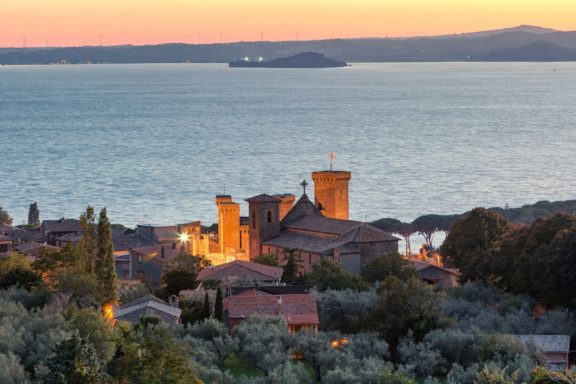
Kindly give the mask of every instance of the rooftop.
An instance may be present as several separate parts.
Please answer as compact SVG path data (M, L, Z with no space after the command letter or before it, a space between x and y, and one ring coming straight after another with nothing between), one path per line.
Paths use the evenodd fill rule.
M212 267L205 268L198 274L197 281L246 278L250 279L266 281L273 281L280 280L283 272L282 268L237 260L231 262Z
M291 294L287 295L235 296L230 296L224 299L224 308L228 313L228 317L232 319L243 319L248 317L257 315L264 316L283 316L289 324L301 325L314 324L319 323L316 301L313 295L309 294Z

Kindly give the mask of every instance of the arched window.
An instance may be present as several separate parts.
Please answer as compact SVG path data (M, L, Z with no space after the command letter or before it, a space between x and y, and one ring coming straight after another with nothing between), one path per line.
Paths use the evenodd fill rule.
M267 221L268 223L272 223L273 221L272 211L267 211Z

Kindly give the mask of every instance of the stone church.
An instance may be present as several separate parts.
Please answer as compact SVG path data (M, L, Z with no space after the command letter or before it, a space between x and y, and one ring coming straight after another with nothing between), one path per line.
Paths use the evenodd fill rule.
M306 193L307 182L302 183L304 190L299 200L294 205L295 195L273 195L261 194L245 200L249 203L249 218L244 220L248 232L248 253L251 259L260 254L271 254L276 256L280 265L285 264L287 253L294 252L299 258L302 272L307 272L324 257L329 257L338 263L345 269L354 273L359 273L363 265L375 257L390 252L397 252L399 239L381 230L366 223L349 220L349 211L348 192L351 173L347 171L330 171L312 172L312 179L314 183L314 202L310 201Z

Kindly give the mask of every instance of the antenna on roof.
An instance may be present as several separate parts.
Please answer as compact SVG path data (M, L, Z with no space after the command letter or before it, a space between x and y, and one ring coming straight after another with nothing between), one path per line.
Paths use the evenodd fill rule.
M331 151L330 154L330 172L334 171L333 170L333 164L335 156L333 151Z

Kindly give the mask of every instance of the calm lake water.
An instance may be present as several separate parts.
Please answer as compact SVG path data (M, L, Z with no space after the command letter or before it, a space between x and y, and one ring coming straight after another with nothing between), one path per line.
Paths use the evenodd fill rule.
M542 200L576 199L576 63L416 63L412 64L356 64L349 68L314 70L262 69L230 69L221 64L101 65L0 67L0 205L14 215L16 224L25 223L29 203L38 201L42 218L77 217L86 205L107 206L111 220L133 226L140 222L168 224L199 219L209 223L216 221L214 195L227 191L238 201L263 192L300 194L299 183L313 171L328 168L330 150L336 153L335 168L353 171L350 194L351 218L367 221L389 216L409 221L425 213L456 213L478 206L517 206Z

